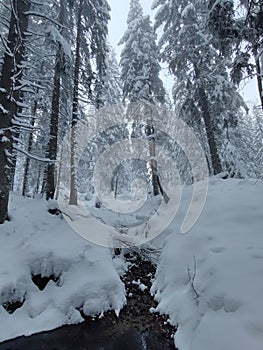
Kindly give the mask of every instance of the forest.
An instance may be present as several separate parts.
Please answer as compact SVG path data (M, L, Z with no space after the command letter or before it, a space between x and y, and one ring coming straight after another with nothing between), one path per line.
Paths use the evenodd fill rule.
M135 322L131 304L139 302L139 323L143 307L138 300L127 302L129 295L136 294L129 284L145 297L146 291L155 303L149 314L165 315L158 322L168 324L174 329L161 331L162 336L174 339L173 347L183 350L261 349L263 341L263 325L256 306L261 304L257 290L263 291L263 285L259 277L262 254L262 207L261 203L263 162L263 0L152 0L152 15L146 14L140 0L130 0L127 16L126 31L120 32L119 45L122 51L119 58L109 39L109 26L111 22L111 0L0 0L0 238L0 323L6 325L0 333L0 350L7 349L1 342L21 336L51 330L66 324L72 325L106 314L110 322L122 312ZM235 339L213 342L212 333L218 327ZM165 345L153 346L147 332L146 347L136 344L131 349L166 349ZM252 81L253 103L242 92L242 86ZM245 291L239 273L252 289ZM135 278L139 272L133 269L134 264L142 269L140 278ZM42 282L45 293L38 293ZM219 311L226 314L219 320ZM233 275L228 275L229 263ZM94 349L101 349L98 342Z

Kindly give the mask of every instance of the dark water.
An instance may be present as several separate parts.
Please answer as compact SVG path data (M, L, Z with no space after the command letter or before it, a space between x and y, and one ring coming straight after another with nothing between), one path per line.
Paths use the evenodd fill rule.
M155 268L149 261L143 260L137 253L129 254L124 257L131 263L127 273L123 277L127 295L132 295L127 298L127 303L120 313L118 318L113 311L106 313L102 319L93 320L89 318L79 325L65 326L49 332L45 332L33 335L29 337L22 337L2 343L0 343L0 350L171 350L175 350L173 336L176 329L167 323L167 316L148 312L151 307L156 307L157 303L152 297L149 292L151 285L151 280L155 273ZM35 284L42 290L45 288L47 281L40 276L33 276ZM142 291L132 282L138 279L148 287L146 291ZM49 278L54 280L54 276Z
M85 322L79 325L63 327L50 332L46 332L27 337L22 337L0 344L0 350L138 350L143 349L158 350L175 349L171 346L171 342L160 335L155 333L151 330L143 332L136 328L121 329L121 324L111 325L99 320L100 321L89 322Z

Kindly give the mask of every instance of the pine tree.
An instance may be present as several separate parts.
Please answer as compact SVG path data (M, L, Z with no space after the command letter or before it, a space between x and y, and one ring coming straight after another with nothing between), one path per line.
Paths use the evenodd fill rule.
M127 21L127 29L119 43L124 45L121 55L120 65L121 67L121 76L123 83L123 99L132 103L137 102L143 102L147 104L164 104L166 99L163 84L159 76L160 70L160 66L158 60L159 51L156 42L156 35L151 25L150 16L143 16L143 10L138 0L131 0ZM160 183L157 171L157 163L155 159L155 143L154 128L150 116L145 127L149 145L149 153L151 158L149 166L149 174L151 179L154 196L159 194ZM145 115L148 113L145 109Z
M222 56L230 58L233 53L233 44L236 39L238 35L237 29L235 25L235 21L234 16L235 16L234 5L234 0L208 0L208 27L212 35L212 43L219 51Z
M123 98L131 102L144 101L152 103L159 103L163 104L165 101L165 91L161 79L159 78L160 68L158 61L158 49L156 43L156 36L151 25L149 16L144 17L142 8L138 0L131 0L130 5L127 22L127 29L119 43L120 44L124 45L121 55L120 65L121 67L121 76L123 83Z
M14 148L14 132L13 123L16 115L21 104L21 81L23 73L23 61L25 54L25 45L26 33L28 26L28 17L25 13L29 11L31 3L29 0L13 0L11 8L11 16L9 24L9 28L8 37L5 41L5 50L0 81L0 167L0 225L8 218L8 210L9 192L11 188L12 180L12 155Z
M156 15L155 28L163 26L163 31L160 42L162 48L161 55L162 60L168 63L171 72L175 78L173 93L175 103L180 115L192 126L198 131L200 141L208 152L207 158L211 160L211 173L217 174L223 171L220 156L220 143L225 123L231 123L235 119L236 111L242 103L242 99L237 93L234 86L229 81L226 63L218 49L218 43L213 43L209 28L207 20L209 11L206 1L186 0L158 0L153 4L153 8L160 7ZM225 51L228 45L219 49Z
M71 127L71 132L70 187L70 196L69 203L72 205L77 205L77 192L76 175L75 156L76 134L76 124L79 119L79 106L80 80L83 64L85 62L84 68L88 73L86 85L88 92L93 95L94 104L98 109L103 103L101 98L106 72L106 57L108 50L107 41L109 14L110 8L106 0L79 0L77 10L76 37L75 59L74 66L73 95L73 101ZM96 71L92 73L91 66L91 59L94 58ZM81 61L83 56L86 61ZM92 92L92 83L94 84Z
M120 71L116 55L113 48L109 48L109 52L107 53L106 60L106 72L104 78L104 83L103 87L101 91L101 103L104 106L111 106L120 103L122 100L122 87L121 82Z
M238 126L236 129L236 133L234 141L234 145L238 152L240 157L242 173L243 176L251 178L262 179L263 167L263 145L262 141L263 137L263 114L261 110L261 106L253 106L253 107L249 114L243 114L239 120Z
M65 71L65 58L67 54L65 51L65 46L64 39L61 34L56 28L51 28L51 34L53 39L57 45L56 54L56 58L54 70L53 87L51 110L50 121L50 127L48 149L47 155L51 162L48 164L47 168L46 199L49 200L54 198L55 191L56 187L55 162L57 158L58 140L58 131L60 108L61 81L62 75ZM64 24L65 20L65 13L64 0L60 0L59 5L59 19L58 21L62 28ZM68 52L68 60L70 58L70 52Z
M234 41L235 47L235 56L232 69L232 78L235 83L239 84L243 78L256 76L259 96L262 112L263 110L263 77L262 79L263 71L263 26L263 2L260 0L238 0L243 10L244 14L241 18L236 18L235 23L237 40ZM254 59L254 64L250 63Z

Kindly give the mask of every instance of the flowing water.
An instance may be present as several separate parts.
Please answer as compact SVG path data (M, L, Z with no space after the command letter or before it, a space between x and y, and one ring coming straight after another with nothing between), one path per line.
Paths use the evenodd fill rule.
M157 304L151 296L149 292L151 285L151 281L155 272L155 267L148 261L144 260L138 255L134 255L128 254L126 258L131 262L131 266L126 274L123 278L126 288L127 298L127 304L118 317L112 312L107 313L102 319L94 319L88 318L82 323L78 325L66 326L60 328L52 331L40 333L27 337L20 337L0 344L0 350L147 350L166 350L175 349L173 337L176 329L167 323L167 318L156 313L149 312L151 306L155 308ZM143 291L138 288L138 284L134 283L139 280L148 288Z

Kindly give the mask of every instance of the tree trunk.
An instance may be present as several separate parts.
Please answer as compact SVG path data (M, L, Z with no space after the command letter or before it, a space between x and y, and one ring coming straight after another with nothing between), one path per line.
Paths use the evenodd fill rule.
M23 61L25 53L25 33L28 27L28 16L24 15L25 12L29 11L31 5L29 0L12 0L12 7L8 37L8 44L9 52L5 51L1 75L0 86L0 180L0 224L1 224L8 219L8 208L9 194L12 182L12 158L14 142L13 137L13 121L18 109L17 103L20 102L21 96L21 92L18 88L23 74Z
M201 81L198 92L199 94L199 102L202 113L206 131L207 138L210 154L213 173L215 175L222 172L222 167L218 152L217 146L216 144L215 135L212 123L212 119L209 107L207 96L203 85ZM200 75L199 70L196 65L195 67L194 65L195 73L197 78L200 78Z
M148 138L148 142L150 157L151 158L149 163L150 171L150 177L152 184L153 191L153 195L155 196L159 195L160 192L164 199L166 204L168 203L170 199L167 194L164 190L162 186L158 172L158 164L156 158L155 142L154 133L154 129L152 120L148 120L147 122L146 129L146 134Z
M221 162L219 157L216 143L215 138L215 134L213 128L210 111L209 110L207 98L205 91L203 87L204 86L200 86L199 91L200 105L203 113L203 117L207 136L210 153L212 166L213 170L213 174L215 175L222 172L222 167Z
M71 132L71 143L70 166L70 194L69 205L77 205L77 191L76 170L75 157L76 135L76 126L78 119L79 97L79 82L80 60L80 47L81 25L81 18L82 14L83 0L80 0L79 7L77 26L76 49L75 55L74 78L73 101L72 117Z
M156 155L155 150L155 145L154 130L153 126L152 121L148 120L147 123L146 130L146 134L148 138L148 143L150 158L151 158L149 162L148 162L150 173L150 179L152 183L153 193L154 196L157 196L159 193L158 175L157 172L157 162L155 158Z
M62 158L63 148L61 151L61 154L59 162L59 166L58 170L57 179L56 184L57 182L56 188L56 192L55 199L58 200L60 192L61 177L62 173Z
M37 101L34 101L34 105L32 109L32 117L30 125L31 127L28 144L27 151L28 154L31 154L33 143L33 131L35 123L35 119L37 107ZM30 157L28 156L27 155L26 159L24 171L24 175L22 191L22 196L26 196L26 195L28 188L28 177L30 165Z
M55 169L56 165L58 142L58 127L59 117L60 103L61 73L61 47L59 46L57 50L55 67L54 76L53 88L52 103L50 121L50 135L48 146L48 158L51 160L47 167L46 182L46 200L54 199L56 184L55 177L56 179ZM59 23L63 25L64 19L64 7L63 0L60 1L60 6Z
M12 128L13 144L12 160L11 179L11 186L10 188L12 192L14 189L15 176L17 160L17 151L16 147L18 147L18 141L20 136L20 132L21 130L20 126L17 125ZM18 117L20 112L21 114L23 109L20 107L18 107L16 113L16 114ZM23 93L20 94L22 95L18 98L21 100L23 99ZM17 92L14 92L14 96L16 93Z
M39 192L40 184L41 173L42 167L40 163L38 166L38 173L37 177L36 186L34 192L34 199L35 197Z
M47 166L44 167L44 168L41 187L41 193L40 191L42 198L45 195L47 186Z
M57 147L58 125L59 115L60 93L60 87L61 83L59 69L60 52L59 48L56 57L56 63L54 75L54 86L53 91L51 112L50 123L50 131L48 147L48 158L52 161L47 166L46 189L46 199L48 200L54 198L55 188L55 163L57 156Z
M262 67L261 67L259 54L258 53L258 49L255 47L254 46L253 53L256 67L257 81L258 89L260 101L262 112L263 110L263 82L262 84L263 76ZM263 53L262 54L263 56Z

